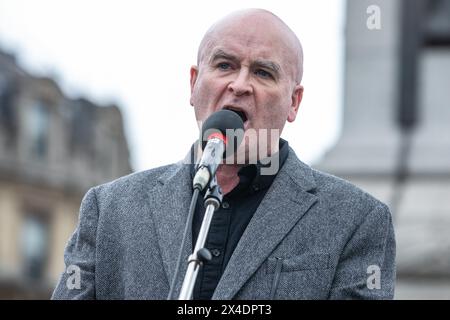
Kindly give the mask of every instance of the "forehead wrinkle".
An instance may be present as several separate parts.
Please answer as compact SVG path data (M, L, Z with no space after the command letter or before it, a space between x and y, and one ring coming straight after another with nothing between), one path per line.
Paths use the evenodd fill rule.
M231 13L212 25L205 34L198 49L197 58L197 64L200 65L206 54L220 37L220 33L226 31L243 23L247 25L250 20L254 26L256 23L260 25L266 25L271 24L280 35L279 39L284 43L283 58L292 63L283 63L291 70L288 72L296 83L301 83L303 72L303 52L301 44L297 36L284 21L270 11L259 9L247 9Z

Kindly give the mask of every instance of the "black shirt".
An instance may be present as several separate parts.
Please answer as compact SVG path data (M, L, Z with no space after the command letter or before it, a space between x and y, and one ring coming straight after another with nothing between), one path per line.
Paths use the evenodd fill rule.
M196 282L194 289L194 299L210 300L231 256L254 213L258 207L277 174L265 175L261 174L261 167L270 166L270 163L264 165L259 162L256 164L251 164L243 167L238 171L239 181L238 185L230 192L223 197L222 206L214 213L205 246L212 254L212 260L201 267ZM194 214L192 230L193 246L194 248L199 232L205 211L203 195L204 197L205 192L199 195ZM279 153L273 156L279 156L279 169L284 164L289 152L288 142L280 138ZM195 164L191 165L192 178L195 174Z

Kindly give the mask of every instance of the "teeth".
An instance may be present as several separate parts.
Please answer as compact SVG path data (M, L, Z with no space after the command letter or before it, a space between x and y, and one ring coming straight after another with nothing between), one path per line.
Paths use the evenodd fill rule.
M239 115L243 122L246 122L248 120L246 115L245 112L241 111L242 110L237 110L230 107L225 107L224 109L232 111Z

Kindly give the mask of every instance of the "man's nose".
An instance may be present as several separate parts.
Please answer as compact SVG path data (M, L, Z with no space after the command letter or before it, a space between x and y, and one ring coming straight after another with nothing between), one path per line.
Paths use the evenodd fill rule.
M228 90L232 92L237 96L253 94L253 88L251 85L249 77L249 73L247 69L242 68L235 79L231 82L230 82L228 86Z

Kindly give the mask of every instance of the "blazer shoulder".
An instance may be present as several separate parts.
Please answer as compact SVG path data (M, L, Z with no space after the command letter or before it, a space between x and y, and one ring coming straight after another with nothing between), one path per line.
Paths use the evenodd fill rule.
M379 206L383 207L384 211L388 210L387 206L378 199L361 188L346 180L328 173L320 171L301 161L296 155L294 151L290 149L289 158L283 168L296 182L300 186L306 191L310 192L316 196L321 204L321 207L326 210L331 208L340 209L336 211L360 213L363 212L369 212Z
M371 211L377 207L381 207L385 210L389 211L387 205L365 190L342 178L311 168L316 184L316 195L320 197L324 201L328 203L328 206L348 205L354 208L358 208L365 212Z
M177 164L171 164L143 171L132 173L114 180L97 186L93 188L96 192L97 196L101 197L105 195L111 196L118 195L122 197L129 195L134 195L142 193L154 188L158 184L158 180L166 175L176 171L179 166L178 162Z

